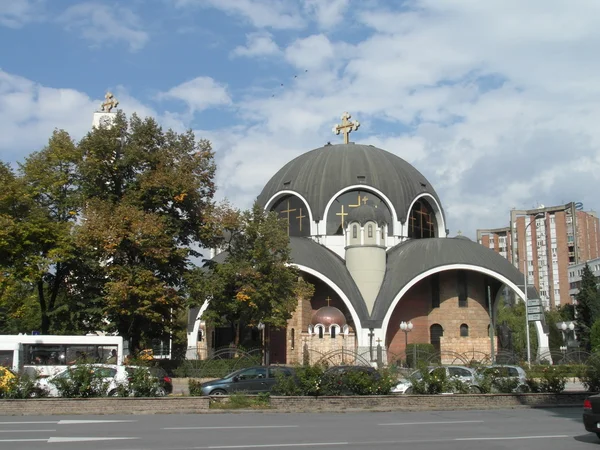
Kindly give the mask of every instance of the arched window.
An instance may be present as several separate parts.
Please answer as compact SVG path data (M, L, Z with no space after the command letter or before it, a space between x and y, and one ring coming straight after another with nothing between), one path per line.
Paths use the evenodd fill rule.
M441 352L441 343L440 338L443 337L443 329L441 325L437 324L433 324L430 328L430 342L434 347L437 352Z
M463 337L468 337L469 335L469 328L467 324L464 324L460 325L460 336Z
M426 201L422 200L417 200L414 205L410 213L408 224L408 236L414 239L431 238L435 237L436 227L435 215L432 209Z
M336 331L337 327L335 325L331 325L333 326L330 326L330 335L332 339L335 339L336 335Z
M197 337L197 341L199 342L203 341L204 335L202 328L199 328L198 330Z
M295 330L293 327L291 330L291 335L290 339L291 343L291 349L294 349L295 347Z
M373 226L374 225L370 224L368 226L368 238L373 238Z
M358 226L355 224L353 225L353 229L352 233L353 239L357 239L358 230Z
M322 324L318 324L314 326L315 333L318 333L319 340L324 338L324 327Z

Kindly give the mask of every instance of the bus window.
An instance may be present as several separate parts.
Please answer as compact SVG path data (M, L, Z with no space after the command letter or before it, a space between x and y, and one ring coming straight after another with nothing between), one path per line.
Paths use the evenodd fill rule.
M5 351L7 350L3 350L1 351L0 352L0 366L10 368L12 368L13 362L13 358L14 352L11 350Z

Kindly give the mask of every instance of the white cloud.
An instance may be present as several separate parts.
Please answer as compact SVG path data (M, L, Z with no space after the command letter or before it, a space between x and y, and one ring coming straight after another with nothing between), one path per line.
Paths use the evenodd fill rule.
M242 17L255 27L260 28L287 29L296 29L304 27L304 21L297 7L293 2L277 0L173 0L176 7L194 6L211 7L222 11L230 15Z
M127 43L131 51L136 51L144 47L149 39L149 34L142 28L139 18L129 9L119 6L110 6L106 4L90 2L76 4L66 9L59 18L59 22L64 24L67 30L78 32L95 46L117 43L123 41Z
M326 29L331 28L343 21L347 13L351 11L350 6L350 0L304 0L304 7L310 16L314 18L314 19L320 27Z
M45 0L0 0L0 25L1 25L11 28L19 28L28 23L40 20L42 17Z
M214 106L229 105L231 102L231 98L228 93L226 87L209 77L197 77L172 88L164 93L159 94L158 98L165 99L172 99L181 101L186 103L191 113L198 112Z
M224 130L214 134L215 144L223 158L219 166L220 186L226 196L246 207L280 166L307 150L338 139L329 132L341 112L348 109L362 124L352 140L378 145L406 159L428 177L442 199L453 235L459 229L474 238L476 228L506 226L510 207L530 207L538 203L559 204L573 200L582 201L587 208L600 208L595 192L600 181L600 129L596 124L600 111L600 81L596 80L600 65L595 53L600 43L600 29L593 25L600 12L600 2L582 0L575 5L557 0L543 1L415 0L400 12L377 9L355 12L354 16L372 30L361 39L354 35L353 44L325 35L301 36L284 49L286 60L297 69L305 67L310 70L288 84L275 98L249 97L239 104L242 120L250 122L245 128L235 127L235 140Z
M306 38L296 40L286 48L285 53L286 59L297 68L306 69L304 68L314 69L327 65L337 60L340 55L335 55L335 50L333 45L324 34L310 36Z
M273 37L270 33L262 32L256 32L247 34L247 39L246 46L239 46L234 49L231 54L232 56L247 57L251 58L256 57L272 56L281 53L278 45L274 42Z
M55 128L64 129L70 133L73 138L80 139L91 129L93 113L97 111L102 99L93 99L84 93L71 89L60 89L44 86L25 78L0 70L0 160L9 162L20 161L31 152L42 149ZM153 116L164 125L181 132L185 127L177 115L168 112L160 114L155 110L129 95L124 88L117 86L114 92L120 103L119 107L127 114L137 113L141 117Z

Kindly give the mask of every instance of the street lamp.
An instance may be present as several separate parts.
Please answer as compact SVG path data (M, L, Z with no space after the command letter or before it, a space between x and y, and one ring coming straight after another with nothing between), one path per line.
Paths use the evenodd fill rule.
M526 238L527 230L531 225L537 218L545 217L545 212L536 213L532 221L531 219L527 225L526 223L524 234L524 248L525 246L524 255L524 291L525 313L526 336L527 358L527 363L529 368L531 365L531 351L530 336L529 323L528 300L528 294L527 290L528 278L527 255L527 240Z
M264 323L261 320L256 327L261 331L261 338L263 350L263 365L269 365L269 359L268 350L266 346L267 342L266 343L265 328L266 328Z
M575 329L575 325L572 321L568 323L563 321L564 322L558 322L556 325L558 329L562 332L563 344L563 346L561 346L561 350L565 353L566 353L568 346L568 338L567 331L571 331L571 332Z
M413 327L413 326L412 322L406 322L402 321L400 324L400 330L404 332L405 336L405 353L407 361L408 361L408 355L406 354L408 345L408 333L412 331ZM413 367L417 366L416 365L416 346L413 346Z

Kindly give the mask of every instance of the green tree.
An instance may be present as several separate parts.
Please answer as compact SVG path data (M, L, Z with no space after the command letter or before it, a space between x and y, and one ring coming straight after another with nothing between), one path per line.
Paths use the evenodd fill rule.
M86 274L87 284L80 286L83 298L103 298L106 322L130 341L133 350L138 349L142 341L162 336L171 329L171 318L183 307L185 295L185 274L190 268L190 258L199 254L193 248L208 241L208 219L215 187L213 181L215 167L210 142L203 140L197 141L192 131L180 135L172 131L163 131L152 118L142 120L135 115L129 120L119 112L112 127L95 128L78 144L84 156L80 168L82 198L85 203L81 226L77 234L77 242L84 251L87 261L97 261L97 266Z
M579 291L576 296L577 304L575 308L577 317L576 324L576 332L580 343L580 347L586 350L591 350L591 341L590 337L591 329L595 321L599 318L600 306L600 294L598 288L598 282L588 265L586 264L583 269L581 283Z
M55 130L44 149L29 156L20 168L27 195L33 203L28 219L29 233L25 238L29 245L24 257L23 269L27 271L26 279L33 281L40 308L40 329L43 334L49 333L52 326L52 316L55 311L59 297L66 293L66 280L74 268L77 251L73 239L73 232L81 205L77 168L81 160L81 153L66 131Z
M314 288L300 277L298 271L290 265L290 255L289 240L285 224L279 220L276 214L263 211L256 203L251 210L239 214L239 221L237 225L231 220L224 245L227 249L227 255L222 263L209 262L208 268L197 269L191 278L191 284L195 287L191 294L191 303L196 305L210 298L208 306L202 318L218 325L233 324L236 331L235 343L239 345L240 331L244 326L255 326L260 322L274 328L285 327L297 305L298 296L311 298Z
M512 332L512 337L513 351L518 354L524 357L526 354L526 340L525 317L525 306L522 301L511 305L505 302L500 304L497 311L495 321L498 326L505 322ZM531 349L531 354L535 355L538 347L537 334L534 323L530 323L529 326Z
M590 343L591 349L594 353L600 351L600 319L597 319L592 326L590 332Z

